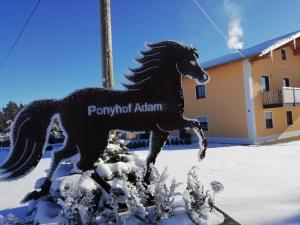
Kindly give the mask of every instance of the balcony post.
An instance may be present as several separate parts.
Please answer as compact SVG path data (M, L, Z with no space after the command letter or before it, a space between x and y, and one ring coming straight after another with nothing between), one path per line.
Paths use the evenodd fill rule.
M293 102L293 106L296 106L296 102L295 93L295 88L293 88L293 97L294 101Z

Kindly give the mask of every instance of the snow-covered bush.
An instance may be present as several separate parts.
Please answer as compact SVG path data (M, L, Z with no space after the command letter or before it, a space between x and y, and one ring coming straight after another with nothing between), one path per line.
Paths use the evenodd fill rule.
M173 209L174 196L178 194L174 191L179 184L178 184L173 180L170 187L165 183L168 176L166 170L160 175L156 168L152 164L151 167L150 184L148 185L144 183L144 179L146 166L144 160L142 160L134 154L129 154L125 146L119 145L109 144L103 160L99 160L97 167L98 174L107 180L111 182L112 188L111 189L124 194L118 194L118 197L114 192L108 197L109 201L105 204L112 204L111 209L107 211L111 221L121 221L116 211L112 212L115 207L115 201L119 204L126 203L131 213L138 218L149 223L157 223L161 218L169 216ZM145 205L149 204L149 199L153 198L155 205L151 210L146 208ZM103 215L107 217L107 213Z
M74 175L62 180L62 181L59 187L60 191L60 196L56 199L58 204L61 205L62 210L61 211L63 216L68 220L69 224L83 224L85 225L94 224L95 220L97 205L99 199L100 191L98 185L91 179L87 173L80 175Z
M7 133L0 133L0 147L9 147L10 145L10 132L5 132Z
M150 214L148 217L150 222L154 223L158 221L162 218L167 217L172 213L173 209L173 205L175 196L181 194L177 192L176 193L176 188L182 183L178 183L173 179L170 186L166 185L166 181L168 177L167 171L166 167L165 169L161 175L160 175L156 169L152 164L151 167L152 175L151 173L152 180L148 188L148 190L153 197L154 199L155 205L154 209Z
M53 121L52 126L50 130L50 135L51 135L56 138L60 138L62 136L63 132L60 127L59 125L59 121L56 117Z
M58 177L55 179L51 186L49 195L39 199L30 203L28 210L32 214L33 220L33 224L57 224L72 225L76 224L81 225L86 225L95 224L95 220L97 213L97 207L101 194L101 189L97 183L90 177L91 173L88 171L82 174L75 174L66 176ZM43 180L41 179L36 182L36 187L40 187L39 183Z
M197 173L198 168L194 166L190 170L188 174L187 186L185 191L183 197L185 204L187 213L191 219L193 221L197 224L201 225L203 224L207 224L210 212L212 212L214 206L215 194L223 190L224 189L223 185L219 182L215 181L211 182L212 190L205 190L204 185L200 181L199 177ZM222 220L219 222L222 223Z
M36 217L35 224L42 224L44 219L44 221L54 223L58 221L65 225L70 225L77 224L81 225L98 224L124 224L125 221L120 211L125 210L138 219L148 223L156 224L161 218L168 217L172 211L173 207L174 197L177 193L175 191L178 184L173 180L170 186L166 185L167 174L166 170L160 175L155 167L151 165L150 185L145 184L144 179L146 168L145 161L134 154L128 152L124 141L119 140L117 136L112 136L106 150L104 156L95 163L95 171L112 186L109 195L92 179L91 175L93 171L88 171L82 174L76 174L64 176L65 172L58 171L61 175L54 179L50 189L50 195L46 196L34 203L32 213ZM149 199L155 201L155 206L149 207ZM35 187L39 188L40 184L44 179L40 179ZM45 210L48 204L53 210ZM50 213L43 214L46 211ZM61 166L60 170L64 169Z
M98 225L110 224L120 224L120 225L124 224L124 221L119 214L118 209L119 211L119 203L117 197L115 196L111 193L111 194L106 196L104 201L103 199L100 204L101 205L100 208L101 208L97 215L96 222Z
M210 197L209 200L209 204L211 208L211 210L212 210L215 203L215 194L216 194L224 190L224 188L223 184L217 181L213 181L209 184L211 185L211 189L213 193Z
M3 143L5 139L4 134L0 133L0 144L2 141Z

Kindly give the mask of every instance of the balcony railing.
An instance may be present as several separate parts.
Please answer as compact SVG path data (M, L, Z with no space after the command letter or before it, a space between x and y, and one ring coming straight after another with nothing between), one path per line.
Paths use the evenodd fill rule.
M284 87L281 89L276 90L264 91L262 94L262 98L263 108L285 107L292 106L300 106L300 88L292 87Z

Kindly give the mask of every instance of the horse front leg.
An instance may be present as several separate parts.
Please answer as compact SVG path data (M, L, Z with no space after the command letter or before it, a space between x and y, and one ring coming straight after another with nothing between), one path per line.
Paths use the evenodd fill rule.
M208 146L208 143L203 131L201 124L198 120L192 119L183 118L182 122L182 126L185 128L192 128L198 137L199 141L199 145L200 149L199 154L199 160L201 160L205 158L207 146Z
M146 162L146 166L147 166L145 175L144 180L146 184L149 184L150 182L150 178L151 170L150 166L151 164L155 164L156 159L158 155L165 143L168 137L170 132L159 129L156 129L152 131L150 137L150 147L149 145L150 152L147 158Z

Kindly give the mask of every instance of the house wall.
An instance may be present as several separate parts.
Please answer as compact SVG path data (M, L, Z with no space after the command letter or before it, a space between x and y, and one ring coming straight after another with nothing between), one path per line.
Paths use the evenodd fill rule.
M295 52L291 46L284 46L287 51L287 60L285 61L281 59L281 54L280 49L273 51L273 63L270 57L266 57L252 62L252 78L255 110L256 126L256 130L257 140L264 140L263 137L271 137L269 138L265 138L265 140L270 139L275 139L288 136L288 135L283 134L289 132L293 136L297 134L296 130L300 130L300 107L283 107L264 109L262 101L261 80L262 75L270 75L270 90L275 89L281 89L283 85L283 78L287 76L290 80L290 87L300 87L300 55ZM265 123L264 112L268 112L273 112L273 124L274 128L268 129L265 127ZM286 111L293 111L294 126L287 126L286 117Z
M207 70L207 71L211 78L210 82L206 86L206 98L196 99L196 86L195 82L187 78L183 78L183 85L185 104L185 111L184 115L189 118L196 118L201 115L208 115L208 129L207 136L217 141L218 140L223 141L227 139L230 142L239 142L235 139L246 139L248 136L244 88L243 73L243 66L241 61L231 63Z

